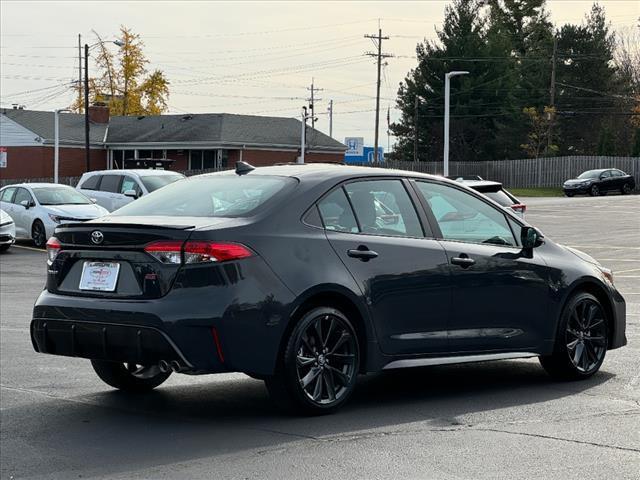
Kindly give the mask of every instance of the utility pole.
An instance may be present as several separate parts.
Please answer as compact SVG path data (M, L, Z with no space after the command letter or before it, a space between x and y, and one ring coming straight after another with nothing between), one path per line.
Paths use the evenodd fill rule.
M301 153L297 161L298 164L304 164L305 162L306 133L306 124L309 117L306 106L302 106L301 125Z
M550 106L553 110L555 107L555 94L556 72L557 43L557 36L554 34L553 50L552 59L551 83L550 88ZM547 144L547 148L551 147L552 139L553 125L555 121L555 112L551 111L550 114L548 133Z
M415 97L414 108L414 151L413 158L414 162L418 162L418 116L419 98L417 93Z
M378 162L379 126L380 93L381 81L381 73L382 59L394 56L391 54L382 53L382 40L389 40L388 36L383 37L381 28L378 29L378 34L364 35L364 37L372 39L377 48L377 52L366 52L365 55L373 57L377 57L377 79L376 100L375 121L374 162Z
M82 55L81 38L81 34L78 34L78 92L78 103L79 113L82 113L82 83L83 85L82 78Z
M444 176L449 176L449 133L450 111L450 80L452 77L469 74L469 71L453 71L445 74L445 105L444 128L444 144L443 167L443 172Z
M312 79L311 87L306 89L310 91L310 98L308 98L309 104L309 108L311 112L311 125L315 130L315 123L317 119L314 114L315 110L315 101L321 101L322 99L315 97L315 92L323 91L323 89L315 88L314 85L314 79Z
M89 45L85 43L84 48L84 88L84 103L85 125L85 154L86 172L90 172L90 140L89 105L89 84L88 67Z
M332 139L333 136L332 134L333 120L333 100L330 100L328 109L329 119L329 135Z

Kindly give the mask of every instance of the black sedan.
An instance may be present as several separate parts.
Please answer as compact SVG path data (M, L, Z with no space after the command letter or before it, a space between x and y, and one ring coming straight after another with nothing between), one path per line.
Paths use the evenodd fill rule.
M571 179L564 182L563 186L563 190L566 196L571 197L577 194L588 194L592 196L605 195L609 192L614 191L623 194L629 194L635 189L635 181L634 177L618 169L598 169L586 171L581 174L575 179Z
M242 372L265 381L269 391L281 406L308 413L327 413L342 406L353 391L358 374L400 368L505 359L538 357L549 374L562 379L586 379L601 367L607 350L625 346L625 302L613 284L613 274L584 253L554 243L514 214L472 189L447 179L417 173L334 165L292 165L258 168L239 163L237 170L183 179L95 221L59 226L48 244L47 284L34 306L31 335L35 350L42 353L89 358L98 376L113 388L142 392L158 386L173 372L192 374Z

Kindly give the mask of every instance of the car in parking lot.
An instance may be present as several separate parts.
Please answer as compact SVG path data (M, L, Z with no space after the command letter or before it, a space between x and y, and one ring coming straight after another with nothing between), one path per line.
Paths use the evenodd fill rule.
M618 169L597 169L583 172L576 178L565 181L563 185L563 191L566 196L571 197L577 194L588 194L592 196L605 195L609 192L615 191L624 194L629 194L635 189L635 181L634 177Z
M70 186L50 183L24 183L7 186L0 190L0 207L10 215L15 225L15 234L16 238L32 239L37 247L44 247L48 238L52 236L55 228L59 225L71 222L75 223L98 218L108 213L105 209L95 204L87 197Z
M9 249L9 248L15 241L15 225L11 216L7 214L4 210L0 210L0 252L3 252Z
M506 208L510 209L515 213L523 219L526 211L526 205L519 200L512 194L504 188L502 184L498 182L484 180L479 177L471 178L475 176L469 176L465 177L456 177L455 180L466 185L490 198L492 200Z
M321 164L276 166L255 169L240 162L234 171L197 176L169 185L98 220L59 226L47 245L47 284L34 306L30 337L37 352L90 359L95 372L107 384L126 391L146 391L161 385L172 372L199 374L239 371L264 380L271 395L281 406L312 414L333 412L345 403L354 389L358 373L422 366L531 357L536 357L552 376L563 379L586 379L599 370L607 350L625 346L625 301L615 287L612 273L586 254L557 244L521 219L469 187L443 178L418 173Z
M131 169L127 170L113 170L93 171L83 174L77 186L77 190L97 201L95 202L111 212L125 205L142 196L152 192L166 185L185 178L183 174L171 171L150 169Z

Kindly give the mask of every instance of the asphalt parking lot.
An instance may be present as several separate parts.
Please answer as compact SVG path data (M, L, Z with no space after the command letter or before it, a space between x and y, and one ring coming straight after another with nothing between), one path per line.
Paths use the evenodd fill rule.
M271 403L263 383L240 374L194 377L174 374L162 387L149 394L130 396L112 390L97 378L86 360L34 354L29 337L31 307L43 285L45 254L17 247L0 257L0 478L22 478L318 478L474 478L639 478L640 464L640 196L609 196L593 198L564 198L522 199L528 206L527 219L556 241L581 249L614 270L616 283L627 301L627 347L609 352L601 372L585 382L557 383L551 380L533 359L458 366L435 367L361 377L353 400L335 415L315 419L283 416Z

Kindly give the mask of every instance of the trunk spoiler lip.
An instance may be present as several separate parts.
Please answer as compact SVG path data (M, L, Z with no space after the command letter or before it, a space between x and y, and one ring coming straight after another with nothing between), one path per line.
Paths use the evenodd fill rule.
M194 225L170 225L135 223L101 223L79 222L74 223L67 223L56 227L55 231L77 228L82 228L99 230L104 228L106 230L112 228L140 228L159 229L182 230L190 230L198 228Z

